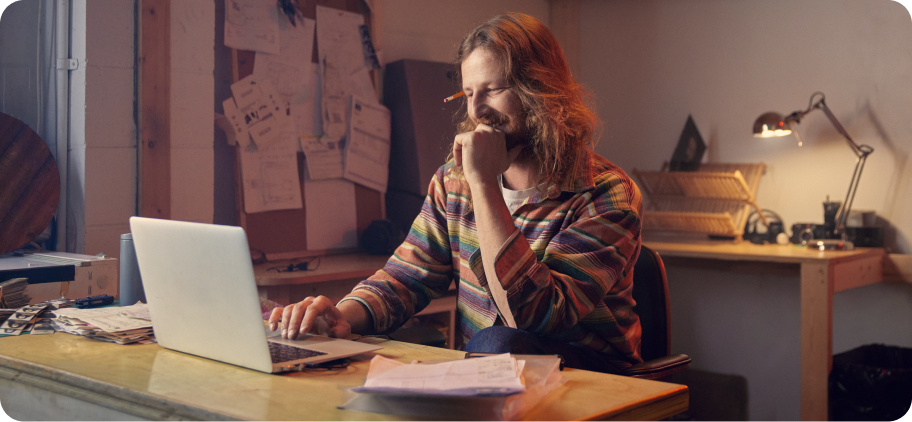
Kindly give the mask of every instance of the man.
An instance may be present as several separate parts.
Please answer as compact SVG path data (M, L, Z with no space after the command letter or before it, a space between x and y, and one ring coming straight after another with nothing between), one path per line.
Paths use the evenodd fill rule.
M639 253L642 200L638 188L621 169L592 152L596 115L584 105L584 92L573 79L557 41L543 24L530 16L512 13L498 16L476 28L464 40L457 55L459 75L465 95L466 114L453 143L450 160L433 176L425 203L408 236L384 268L358 286L336 306L323 296L274 310L269 323L275 329L281 319L284 337L295 338L299 333L314 332L333 336L391 332L446 291L453 279L458 282L459 331L468 351L561 354L569 367L616 373L639 361L640 321L632 309L632 269Z

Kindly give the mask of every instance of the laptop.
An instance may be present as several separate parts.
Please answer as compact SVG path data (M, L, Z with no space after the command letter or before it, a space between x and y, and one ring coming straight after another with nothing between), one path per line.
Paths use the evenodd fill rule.
M304 364L325 362L376 350L382 346L314 335L299 336L297 340L282 339L278 332L270 332L263 321L250 254L245 233L241 227L185 222L138 217L130 217L130 225L139 269L153 324L154 334L159 344L165 348L268 373L276 373L298 369Z

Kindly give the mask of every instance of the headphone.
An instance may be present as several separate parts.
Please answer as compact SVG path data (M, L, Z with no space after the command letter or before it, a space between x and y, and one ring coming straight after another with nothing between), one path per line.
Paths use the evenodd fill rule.
M744 231L744 238L752 243L758 244L769 243L778 243L778 238L779 234L784 233L784 226L781 217L776 213L767 209L761 209L759 214L755 209L748 216ZM769 225L762 224L760 214L765 217ZM761 232L762 228L766 228Z

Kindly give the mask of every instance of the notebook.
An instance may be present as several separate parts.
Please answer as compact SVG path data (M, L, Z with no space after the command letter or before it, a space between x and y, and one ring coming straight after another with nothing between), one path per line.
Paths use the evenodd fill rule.
M377 345L313 335L299 336L298 340L281 339L277 332L270 332L263 322L246 235L241 227L185 222L138 217L130 217L130 225L139 269L153 323L153 329L158 343L165 348L260 371L273 373L294 370L302 364L324 362L380 349ZM310 349L299 356L274 362L269 349Z

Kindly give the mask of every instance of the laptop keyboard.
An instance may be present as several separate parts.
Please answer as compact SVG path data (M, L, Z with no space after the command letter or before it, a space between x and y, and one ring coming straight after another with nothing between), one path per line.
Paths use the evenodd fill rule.
M304 348L291 346L279 343L272 342L268 342L272 361L274 363L278 363L307 358L324 355L328 354L327 353Z

